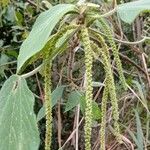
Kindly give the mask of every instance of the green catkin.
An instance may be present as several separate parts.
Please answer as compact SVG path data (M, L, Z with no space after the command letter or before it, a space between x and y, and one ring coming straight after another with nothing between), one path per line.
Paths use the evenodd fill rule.
M91 133L92 117L92 100L93 96L92 93L93 89L92 84L92 64L93 60L92 51L91 47L90 42L88 31L86 27L82 27L81 32L81 40L82 40L85 51L85 59L86 75L86 101L85 118L85 124L84 128L85 136L85 150L91 150Z
M108 73L110 69L108 69L109 60L107 58L106 53L104 53L104 51L99 48L98 45L97 45L93 42L91 42L92 48L95 53L102 56L102 60L103 62L106 74L106 81L103 94L102 98L101 111L101 117L102 115L101 121L100 136L100 150L104 150L106 149L105 146L105 142L106 144L105 140L106 134L105 136L106 126L106 120L107 102L109 92L107 78L107 74L111 74L109 73Z
M118 141L121 142L120 133L119 135L120 131L118 122L119 118L118 103L118 102L116 94L116 90L115 86L114 79L112 71L110 62L110 58L108 48L102 36L98 34L93 31L91 31L93 36L99 41L103 49L103 52L93 41L93 44L92 45L94 50L102 55L103 62L104 64L104 68L106 73L108 85L109 92L111 100L112 107L113 113L114 125L115 135Z
M47 56L45 60L44 69L44 77L45 89L44 87L45 95L45 100L46 116L46 126L45 141L45 150L50 150L51 145L52 129L52 111L51 107L52 109L51 104L51 62L49 60L49 54L47 54Z
M122 65L119 55L119 51L117 47L116 46L115 41L114 43L112 32L110 28L106 23L104 20L105 19L100 18L102 19L99 19L100 22L104 31L106 34L109 42L112 49L113 54L116 62L116 65L118 69L119 77L124 89L126 90L127 89L126 82L123 72Z
M102 119L100 133L100 141L101 147L100 145L100 150L105 150L105 138L106 120L106 110L108 95L110 93L111 100L112 102L113 112L114 124L115 134L118 140L118 141L122 141L121 140L119 132L120 132L118 121L119 119L118 104L117 100L116 95L115 85L113 75L111 68L109 52L104 40L99 34L93 33L97 38L101 44L103 48L104 49L100 49L97 44L96 44L93 42L91 42L92 47L95 53L102 56L102 60L103 62L106 75L106 81L105 88L103 93L102 102L101 111L102 109Z
M44 48L44 55L43 55L45 59L43 60L45 61L44 68L44 73L45 93L45 99L46 115L46 125L45 142L45 150L50 150L51 145L52 129L52 118L51 95L51 68L52 62L50 62L50 59L53 54L57 55L57 52L55 51L57 42L66 32L70 30L75 29L78 27L74 25L69 25L71 26L66 26L59 30L46 45Z
M47 43L45 49L47 49L51 50L51 52L50 56L56 56L62 49L62 47L64 48L64 46L63 46L61 47L59 51L57 50L56 52L57 47L56 49L58 40L62 38L68 31L77 29L78 26L76 25L67 25L69 26L65 26L56 33L49 42L48 45Z
M58 40L59 39L64 35L68 32L67 31L75 29L78 29L76 28L80 26L76 25L68 25L66 26L65 26L56 33L54 37L54 42L55 40L54 44L56 45L56 44Z
M108 77L109 79L109 76L107 75L109 75L111 70L108 68L109 64L109 61L107 55L106 57L106 53L104 53L104 51L99 48L98 45L97 45L93 42L91 42L92 47L93 49L97 54L102 56L102 60L103 62L106 75L106 81L103 94L102 99L101 109L102 117L101 121L100 136L100 150L104 150L106 149L105 146L106 141L105 143L106 134L105 136L106 126L106 120L107 102L109 92L108 85L109 84L107 80Z
M105 142L106 144L105 140L106 134L105 136L106 124L106 117L107 105L107 101L109 92L108 88L107 81L106 82L102 98L102 102L101 106L102 116L101 126L100 133L100 142L101 146L100 144L100 150L105 150L106 149L105 146Z

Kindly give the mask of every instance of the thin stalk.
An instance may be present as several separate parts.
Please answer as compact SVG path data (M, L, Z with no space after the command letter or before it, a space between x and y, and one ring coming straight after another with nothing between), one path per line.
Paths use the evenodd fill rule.
M20 76L23 78L27 78L30 77L35 74L39 72L43 65L43 64L39 66L30 72L29 72Z

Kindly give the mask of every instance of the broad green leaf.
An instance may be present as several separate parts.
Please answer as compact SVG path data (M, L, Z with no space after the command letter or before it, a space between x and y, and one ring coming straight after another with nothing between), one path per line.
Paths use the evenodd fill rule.
M61 99L62 97L65 86L60 86L56 88L52 93L52 107L56 105L57 101ZM44 103L42 107L39 111L37 117L37 121L40 121L45 115L45 108Z
M13 75L5 82L0 92L0 138L1 136L0 143L0 149L3 150L38 150L40 140L39 137L38 128L36 122L36 117L33 110L34 102L34 97L31 91L29 90L27 85L25 79L22 78L16 75Z
M78 105L79 104L80 104L80 108L83 114L84 114L86 105L85 97L84 94L79 91L73 91L73 93L72 91L68 97L68 100L66 105L65 112L66 112L72 109ZM93 120L99 120L101 117L101 112L98 106L98 105L94 100L92 103L92 114Z
M56 25L65 14L71 12L77 12L77 9L75 5L69 4L59 4L40 14L35 23L28 37L23 43L21 46L20 51L18 58L18 62L17 71L18 73L22 67L27 60L40 51L44 47L48 40L51 33Z
M92 103L92 116L93 120L97 120L101 119L101 112L100 108L99 108L97 103L94 101ZM85 96L82 95L81 99L80 100L80 104L81 110L83 114L85 113L85 109L86 105Z
M137 0L139 1L129 2L124 4L118 5L117 10L118 13L120 17L124 22L128 23L132 23L139 14L145 11L148 12L146 11L150 11L150 0Z
M82 96L79 92L75 90L76 91L74 91L69 94L65 109L65 113L66 112L70 110L76 106L80 103L81 96Z

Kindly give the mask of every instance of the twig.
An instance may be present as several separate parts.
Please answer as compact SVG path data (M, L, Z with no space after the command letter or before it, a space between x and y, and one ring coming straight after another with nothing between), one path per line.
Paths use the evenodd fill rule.
M66 141L61 148L65 148L64 147L72 138L78 129L78 128L82 122L83 120L83 116L78 125L78 127L76 127L76 128L70 135Z
M120 53L119 54L121 57L122 58L129 62L130 63L134 66L140 71L144 73L146 75L147 75L145 71L133 61L131 59L124 55Z
M61 132L62 128L61 123L61 115L60 102L58 102L58 137L59 149L61 146Z
M38 87L39 89L41 99L44 104L44 98L42 90L39 79L38 80L38 76L36 72L35 74L36 78ZM34 67L35 69L35 64Z
M78 40L76 36L74 36L73 39L73 41L70 41L69 53L68 66L68 72L67 73L69 82L70 81L72 81L73 77L72 75L74 62L75 52L75 48L76 48L78 44Z
M133 42L125 41L114 38L113 37L114 40L123 44L131 45L135 45L143 42L149 38L146 37L142 37L144 38L138 41ZM105 36L108 36L102 32L96 30L92 28L90 28L90 30L94 30L93 31Z
M2 66L13 64L18 62L16 61L10 61L12 62L8 62L0 65L0 67L4 67Z
M78 142L79 138L78 133L78 127L80 114L80 105L78 105L77 108L76 123L76 150L78 150Z
M58 104L58 111L57 115L58 117L58 135L57 133L58 139L59 147L60 149L62 145L61 142L62 141L61 138L62 140L61 134L62 128L62 124L61 111L61 99L59 99ZM59 79L57 87L59 85L61 85L62 78L63 74L62 76L63 72L63 68L65 64L67 56L63 59L65 60L63 61L59 75Z

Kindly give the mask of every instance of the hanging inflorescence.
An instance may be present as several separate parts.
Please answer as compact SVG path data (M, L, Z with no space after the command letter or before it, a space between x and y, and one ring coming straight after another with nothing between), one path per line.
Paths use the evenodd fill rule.
M93 99L92 92L93 88L92 87L92 64L93 60L92 51L91 47L90 42L88 31L86 27L82 27L81 32L81 40L82 40L85 51L85 63L86 71L85 75L86 81L85 80L86 84L86 102L85 119L85 125L84 129L85 133L85 149L87 150L91 150L91 133L92 117L92 97Z
M113 114L114 128L114 133L116 137L119 142L121 141L120 130L118 120L119 122L119 117L118 102L117 98L115 85L112 68L111 67L111 61L110 57L109 48L104 39L101 35L92 30L88 30L88 29L84 27L81 31L81 37L85 51L85 56L86 76L86 100L85 121L85 128L84 126L85 134L85 148L86 150L90 150L91 148L90 140L91 136L92 113L92 70L91 72L92 64L92 58L93 52L97 54L102 57L102 59L106 76L105 88L104 89L101 107L102 107L102 117L100 133L100 141L101 145L100 150L105 150L105 139L106 121L107 101L109 96L111 100ZM119 53L114 41L113 42L113 37L111 32L107 24L101 19L100 21L102 25L104 31L107 36L109 43L112 48L113 54L116 62L116 66L117 66L120 79L124 88L126 88L126 84L124 75L123 74L122 65L119 57ZM93 37L93 41L89 39ZM90 37L89 38L89 33L90 33Z
M92 30L87 28L85 24L84 25L83 22L79 25L74 25L64 27L57 32L48 42L44 48L44 53L43 55L45 59L45 67L44 71L45 77L45 95L46 117L46 129L45 150L50 150L52 131L52 123L51 96L51 74L50 67L51 69L52 60L50 60L51 56L53 56L53 57L59 53L59 50L55 50L57 49L57 44L58 40L62 38L69 30L77 29L77 27L81 26L80 33L80 38L84 48L85 54L85 69L86 67L85 76L85 95L86 99L85 120L85 124L84 128L85 136L85 150L91 150L91 139L92 113L92 97L93 99L92 90L93 92L92 83L92 70L93 56L93 52L97 54L99 56L101 56L103 63L106 76L106 80L103 94L101 108L102 106L102 116L100 134L100 141L101 145L100 149L105 150L105 143L106 117L107 105L108 97L110 97L111 101L113 115L114 127L114 133L118 140L118 141L122 141L121 140L119 125L118 120L119 122L118 100L117 101L116 91L113 73L111 66L111 62L109 50L108 46L105 41L103 37L99 34ZM122 65L119 57L118 50L116 47L112 34L108 26L105 22L104 20L100 19L100 22L104 31L107 36L108 41L111 47L112 47L112 51L116 62L116 66L117 66L120 79L124 87L126 88L126 84L122 69Z
M101 136L101 149L104 150L105 148L105 137L106 119L106 108L107 100L108 96L106 91L109 91L108 92L110 96L112 107L113 113L114 127L115 133L114 133L118 140L119 141L121 141L121 138L119 133L120 131L118 122L119 118L118 104L118 100L117 99L115 86L113 74L111 67L109 51L108 47L105 42L104 38L99 34L91 30L90 29L91 34L96 41L100 44L102 48L99 47L96 43L92 42L92 44L91 44L95 53L98 53L96 54L101 55L103 62L106 75L106 82L102 100L102 118L100 134Z
M52 129L52 113L51 96L51 74L52 56L53 54L53 57L59 53L58 49L56 52L56 45L58 41L66 32L70 30L78 28L76 27L78 26L71 25L70 26L66 26L64 27L50 39L44 48L43 52L45 52L42 54L44 58L44 81L45 89L44 87L45 94L45 98L46 120L46 125L45 142L45 150L50 150L51 145ZM59 48L62 50L63 47Z
M117 66L120 79L121 82L123 87L125 88L123 89L127 89L125 78L123 74L122 64L119 56L119 52L118 48L117 48L115 43L113 39L113 35L111 30L110 28L104 20L105 19L101 18L99 20L101 24L105 34L106 34L106 36L110 45L111 46L115 61L116 61L116 66Z
M45 89L44 87L45 95L45 106L46 110L45 108L46 120L46 127L45 142L45 150L50 150L51 143L52 129L52 117L51 102L51 63L48 58L49 58L48 55L48 53L46 59L45 57L44 72L44 77Z

